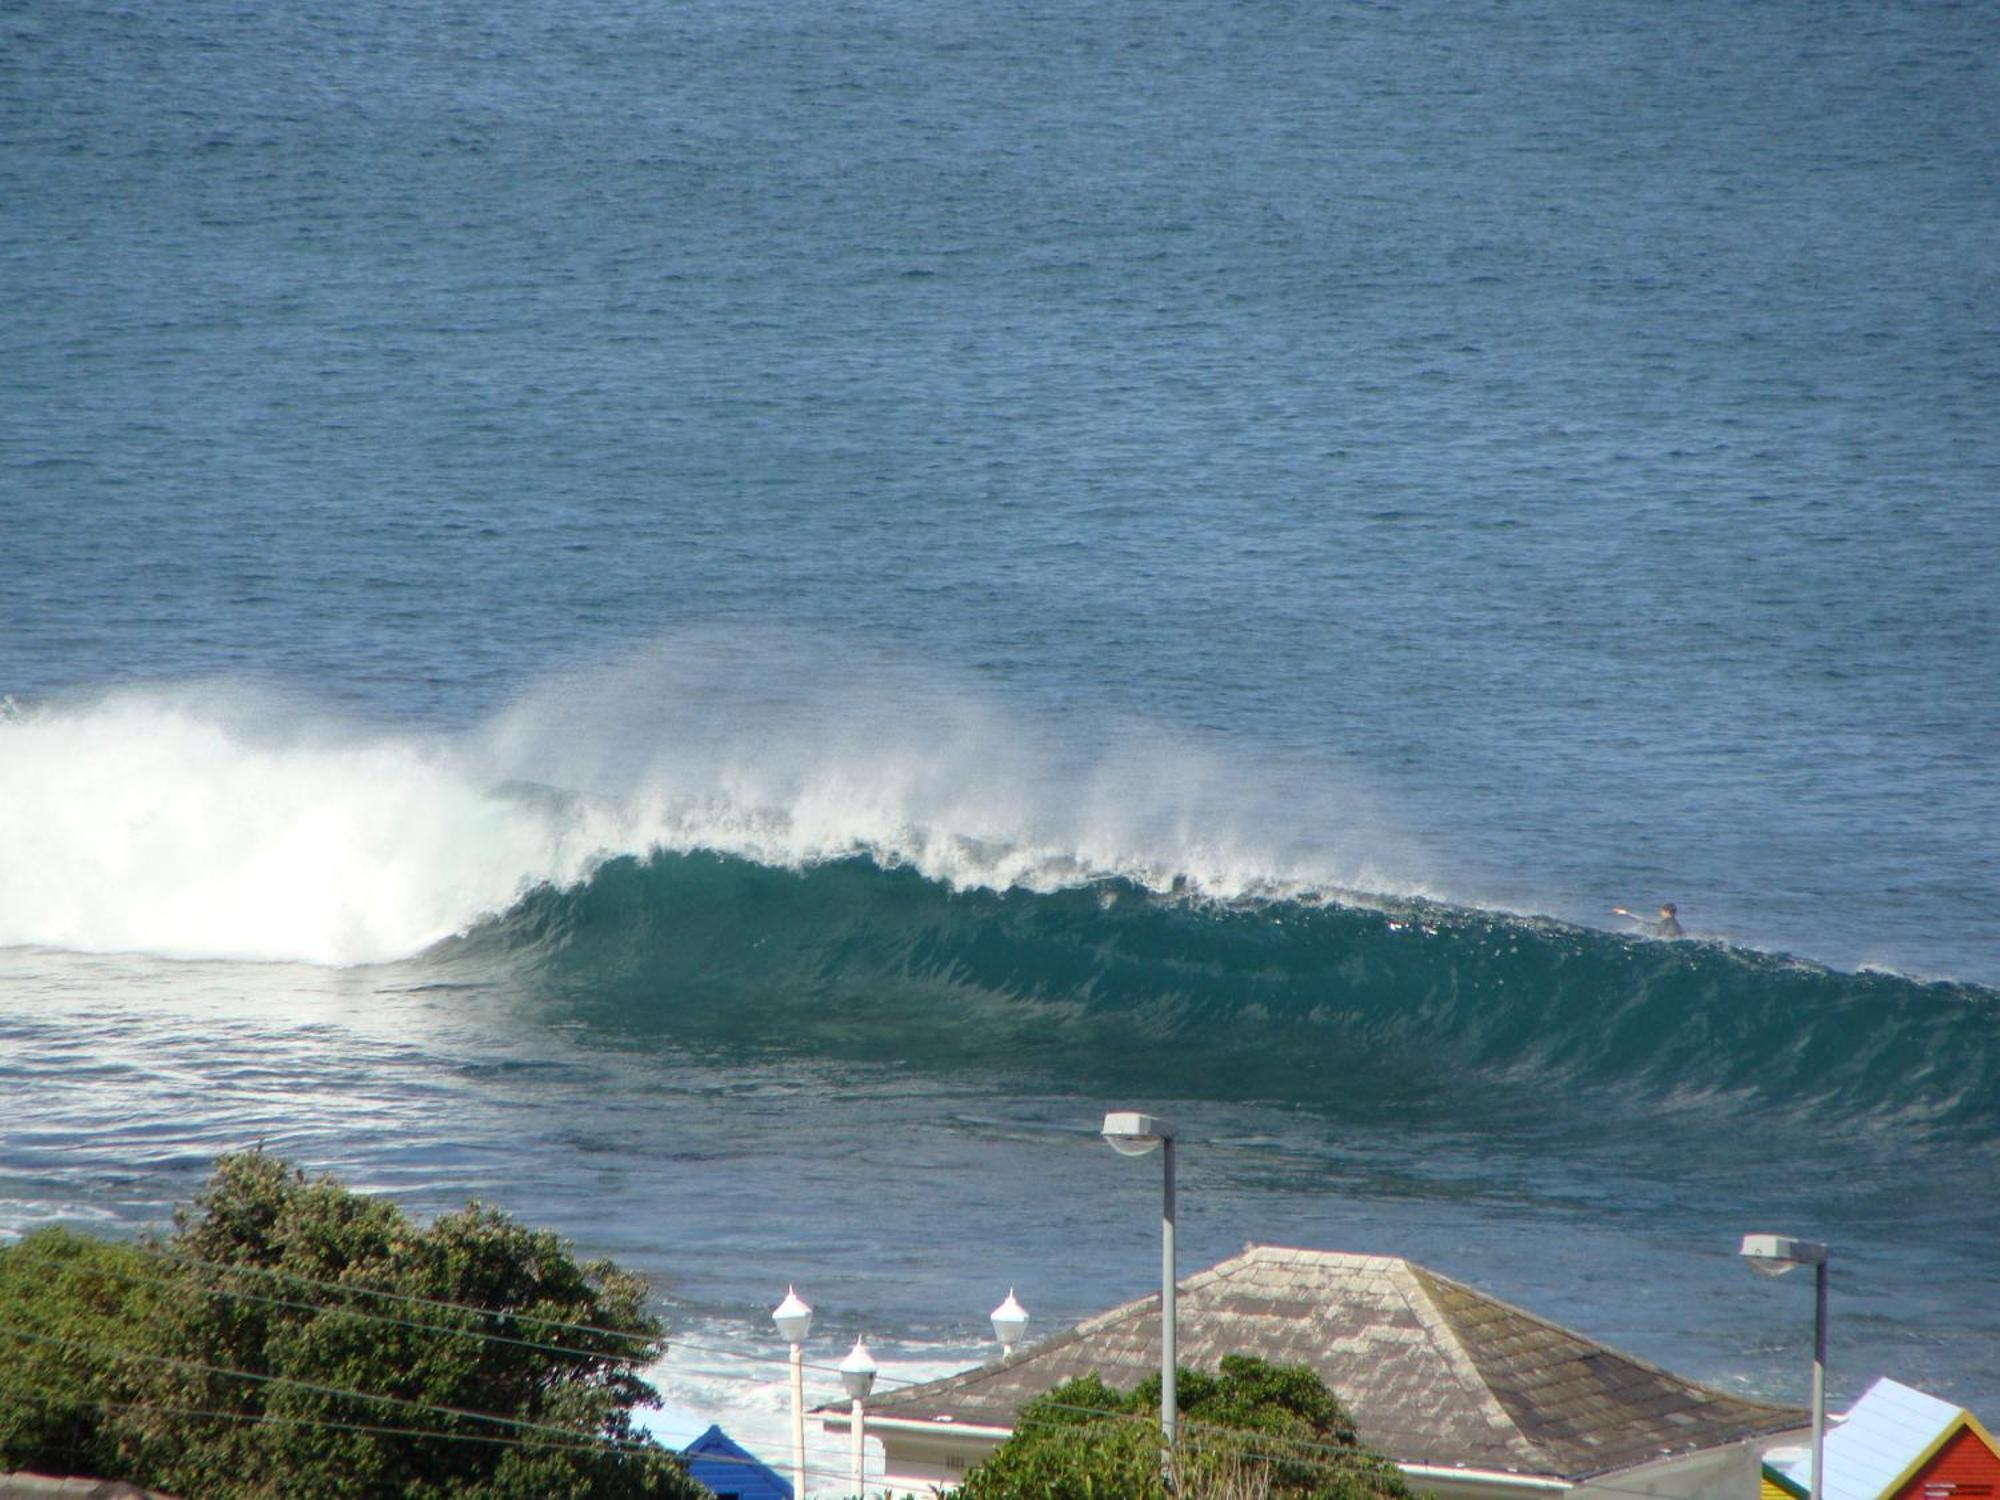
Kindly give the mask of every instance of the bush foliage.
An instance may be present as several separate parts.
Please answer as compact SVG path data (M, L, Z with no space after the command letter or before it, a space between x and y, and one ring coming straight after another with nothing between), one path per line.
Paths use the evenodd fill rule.
M1022 1408L1010 1440L968 1475L957 1500L1299 1500L1408 1500L1411 1495L1395 1465L1359 1446L1350 1416L1310 1368L1274 1365L1247 1355L1225 1356L1217 1374L1181 1369L1176 1380L1180 1441L1173 1458L1173 1490L1163 1475L1158 1375L1125 1395L1092 1375L1068 1382Z
M705 1496L674 1457L635 1427L631 1413L658 1400L637 1372L664 1349L661 1325L645 1311L645 1282L607 1261L578 1265L561 1240L474 1204L420 1228L391 1203L355 1194L330 1178L310 1179L261 1151L223 1158L205 1191L164 1244L119 1245L52 1228L0 1250L0 1467L117 1478L191 1497L413 1497L422 1500Z

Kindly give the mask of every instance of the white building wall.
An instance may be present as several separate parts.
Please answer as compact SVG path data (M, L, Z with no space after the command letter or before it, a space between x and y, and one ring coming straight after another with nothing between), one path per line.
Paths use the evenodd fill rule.
M1759 1493L1759 1444L1743 1443L1669 1459L1588 1481L1571 1490L1569 1500L1636 1500L1640 1497L1655 1497L1659 1500L1754 1500Z

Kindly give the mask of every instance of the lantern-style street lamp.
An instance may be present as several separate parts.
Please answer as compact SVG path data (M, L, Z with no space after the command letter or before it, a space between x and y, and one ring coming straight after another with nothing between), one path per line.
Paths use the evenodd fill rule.
M813 1314L811 1307L800 1298L794 1288L788 1287L787 1296L772 1313L774 1324L790 1346L790 1377L792 1408L792 1435L794 1492L795 1500L805 1500L805 1447L802 1346L810 1328Z
M1020 1340L1029 1320L1029 1315L1016 1299L1015 1291L1011 1287L1004 1302L993 1310L990 1316L996 1338L1001 1345L1004 1358L1010 1354L1013 1348Z
M865 1430L864 1401L872 1389L878 1368L867 1350L864 1339L858 1336L854 1348L839 1367L841 1379L851 1399L852 1473L853 1492L857 1498L864 1494L864 1452Z

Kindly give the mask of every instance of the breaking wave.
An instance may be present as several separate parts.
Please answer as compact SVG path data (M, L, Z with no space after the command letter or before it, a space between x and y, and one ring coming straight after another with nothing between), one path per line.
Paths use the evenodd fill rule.
M1654 941L1442 902L1412 875L1420 860L1352 789L1238 774L1199 745L1146 730L1104 739L1126 749L1086 762L969 702L936 695L783 685L767 718L733 697L727 714L703 712L702 683L649 674L558 684L469 735L388 734L309 722L292 706L154 690L0 715L0 944L199 957L463 969L602 1032L700 1047L784 1049L945 1071L964 1068L1189 1096L1286 1101L1330 1111L1541 1108L1560 1093L1643 1110L1756 1112L1963 1141L2000 1141L2000 991L1878 972L1851 974L1715 943Z
M1407 901L1245 898L1225 901L1107 879L1057 891L959 890L863 856L787 871L719 853L664 853L610 860L579 886L539 889L505 916L433 952L433 964L494 962L533 976L533 991L600 1034L656 1035L690 1047L776 1049L893 1062L940 1075L956 1068L1018 1073L1023 1080L1114 1084L1169 1095L1269 1100L1351 1112L1466 1110L1462 1094L1477 1090L1493 1108L1547 1109L1558 1095L1605 1098L1648 1109L1754 1111L1967 1140L2000 1136L2000 1062L1992 1042L2000 995L1976 986L1849 973L1708 943L1628 938L1555 922Z

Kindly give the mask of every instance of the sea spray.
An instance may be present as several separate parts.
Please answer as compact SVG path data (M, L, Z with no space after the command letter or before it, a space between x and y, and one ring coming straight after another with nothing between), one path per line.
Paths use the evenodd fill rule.
M1403 831L1370 780L1322 745L1307 759L1224 736L1100 711L1091 705L1003 703L970 684L875 644L767 630L708 628L653 642L613 662L552 676L526 692L469 740L472 754L494 779L548 783L597 797L631 812L670 848L712 848L784 868L865 852L885 863L907 863L953 888L1055 890L1109 875L1164 889L1179 881L1218 895L1328 888L1434 895L1429 858Z
M607 858L710 849L787 870L864 854L886 867L906 865L954 889L1057 891L1108 878L1228 896L1343 888L1415 893L1406 848L1360 795L1284 767L1236 765L1194 737L1132 722L1105 723L1078 743L1041 721L883 663L848 672L795 651L747 674L734 636L641 651L612 666L549 678L485 724L455 735L352 726L235 684L126 690L78 703L36 705L0 720L0 813L10 834L0 854L0 944L350 965L398 959L510 909L531 890L577 885Z

